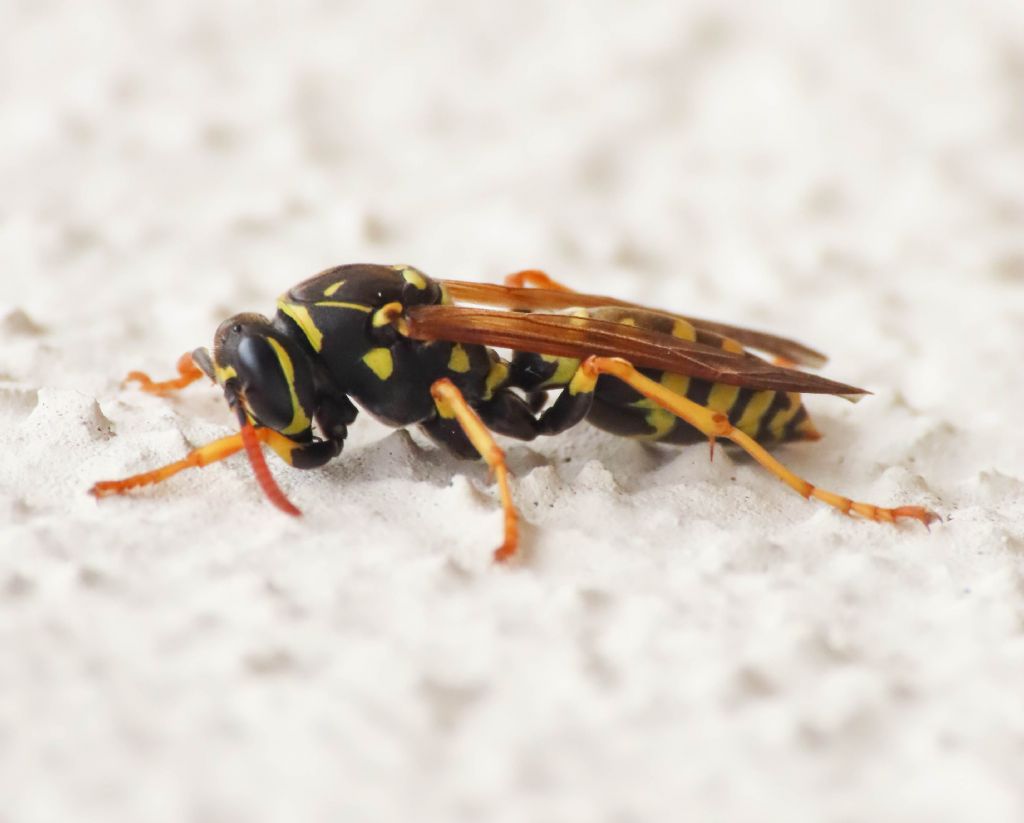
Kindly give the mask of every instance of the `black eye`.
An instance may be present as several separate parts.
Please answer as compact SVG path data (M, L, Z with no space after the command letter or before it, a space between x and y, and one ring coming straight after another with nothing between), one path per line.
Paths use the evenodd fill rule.
M240 334L242 332L242 328L241 324L234 324L231 328L232 332L236 334Z

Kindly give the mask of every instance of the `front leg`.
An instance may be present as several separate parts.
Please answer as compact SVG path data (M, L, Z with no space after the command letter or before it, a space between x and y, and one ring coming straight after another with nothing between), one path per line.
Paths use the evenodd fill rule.
M271 429L255 427L247 422L239 433L225 437L192 450L182 459L152 470L117 480L99 481L89 491L96 498L124 494L138 487L160 483L187 469L201 468L229 457L242 450L246 451L258 483L270 501L283 512L295 516L301 513L285 496L273 479L260 451L260 444L268 445L283 461L296 468L307 469L320 467L341 452L343 440L314 440L304 443L293 440Z
M275 431L264 428L256 428L247 423L238 434L225 437L192 450L182 459L152 470L117 480L99 481L89 491L96 498L123 494L135 488L160 483L186 469L201 468L227 458L244 449L249 457L259 484L272 503L287 514L296 515L301 513L287 499L274 482L260 452L260 443L268 445L287 462L291 463L294 451L301 446Z

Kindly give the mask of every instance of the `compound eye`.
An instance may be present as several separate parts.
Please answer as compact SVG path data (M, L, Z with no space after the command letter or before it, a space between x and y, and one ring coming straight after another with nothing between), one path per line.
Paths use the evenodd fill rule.
M295 410L293 406L292 389L281 361L281 355L267 338L256 335L245 335L239 342L237 348L237 370L245 400L249 410L260 424L276 430L283 430L291 424Z

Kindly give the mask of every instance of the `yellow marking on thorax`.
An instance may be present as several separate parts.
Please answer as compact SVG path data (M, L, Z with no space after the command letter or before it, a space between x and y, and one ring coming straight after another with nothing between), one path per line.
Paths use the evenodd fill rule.
M470 369L470 362L468 354L465 349L461 344L457 343L453 345L447 367L450 371L458 373L467 373Z
M496 389L504 383L508 376L509 370L508 366L501 360L495 360L491 364L488 374L485 381L484 400L490 400Z
M293 435L305 431L311 427L311 422L298 399L295 383L295 376L294 365L288 353L278 341L269 337L267 339L274 351L280 364L289 388L293 412L292 420L286 428L280 431L284 435Z
M781 438L784 434L784 430L789 421L797 414L801 406L802 401L799 393L787 393L790 403L789 407L778 411L770 422L768 428L772 435L777 439Z
M452 305L453 303L452 299L444 283L440 283L441 299L441 305Z
M427 284L425 278L417 271L413 268L409 267L402 268L402 278L419 290L423 290L427 288Z
M313 349L318 352L322 350L323 342L323 333L319 330L306 307L289 302L283 297L278 300L277 305L278 310L293 320L305 335Z
M343 286L346 281L344 279L336 282L330 285L324 289L323 294L326 297L331 297Z
M738 342L730 338L726 337L721 340L721 348L725 351L732 353L741 354L745 353L744 347Z
M400 302L394 301L384 305L373 314L372 325L375 329L388 325L393 325L402 335L408 335L408 324L402 316L404 308Z
M372 312L372 307L367 305L358 303L341 301L317 301L314 305L319 307L342 308L356 310L368 314Z
M752 436L756 432L761 419L771 404L775 395L775 391L765 390L754 393L735 427Z
M393 358L390 349L379 347L370 350L363 356L362 360L375 374L380 380L385 381L392 375L394 368Z
M551 386L563 386L569 384L579 367L581 361L577 359L542 354L540 358L546 362L556 364L556 368L553 374L541 384L540 388Z
M677 338L692 341L696 341L696 331L693 325L687 321L678 318L674 320L671 335Z
M598 375L589 373L583 369L577 369L569 384L569 393L573 396L580 394L592 393L595 389Z

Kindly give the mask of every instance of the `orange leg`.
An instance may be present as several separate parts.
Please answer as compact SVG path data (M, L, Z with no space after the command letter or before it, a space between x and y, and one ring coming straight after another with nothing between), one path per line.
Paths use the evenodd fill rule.
M196 366L190 353L185 353L179 359L177 365L179 377L174 379L163 381L153 381L147 374L137 371L130 372L127 376L125 382L138 382L142 390L148 393L165 396L182 389L204 376L203 371Z
M300 511L290 503L275 483L263 458L260 448L261 443L267 444L288 462L296 444L274 430L263 428L256 429L250 424L246 424L240 433L219 439L193 450L183 459L153 470L118 480L97 482L89 491L96 498L119 494L123 494L137 487L159 483L186 469L201 468L224 459L244 449L248 454L260 486L274 505L288 514L299 515Z
M508 275L504 279L504 285L511 288L520 288L529 287L542 288L555 291L572 292L573 290L554 280L541 270L530 269L521 271Z
M504 513L504 542L494 553L494 559L499 562L507 561L516 555L518 544L518 518L508 483L508 473L504 453L477 414L469 405L457 387L447 377L432 383L431 393L440 414L447 418L455 418L473 445L484 459L497 480Z
M752 438L730 424L726 415L700 405L644 376L624 359L591 356L579 367L589 381L596 383L599 374L609 374L621 380L643 395L704 433L713 441L718 437L730 439L742 448L762 466L806 498L814 497L846 514L855 513L865 518L881 522L894 522L901 518L917 519L926 525L940 519L938 515L921 506L903 506L895 508L884 508L871 504L854 501L846 497L818 488L789 470Z

